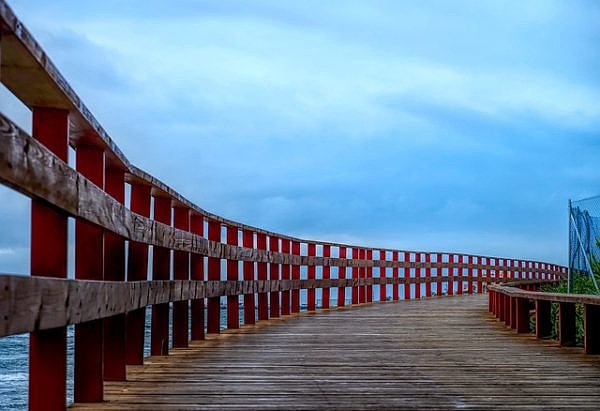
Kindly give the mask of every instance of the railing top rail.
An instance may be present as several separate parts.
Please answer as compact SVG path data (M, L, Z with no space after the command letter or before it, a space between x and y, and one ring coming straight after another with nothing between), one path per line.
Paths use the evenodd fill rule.
M61 108L70 111L70 144L74 147L81 145L91 145L104 149L108 166L124 170L127 182L150 186L154 197L170 197L173 206L183 206L204 217L241 230L247 230L283 239L305 243L314 243L336 247L356 248L403 253L424 253L453 255L459 258L468 257L491 259L517 260L501 257L451 252L408 250L356 245L300 238L267 230L228 219L204 210L155 177L131 164L128 159L86 106L49 58L39 44L14 13L4 0L0 0L0 24L2 47L2 75L0 79L27 107L46 107ZM542 262L530 260L518 260L527 264L548 264ZM31 87L33 80L36 87Z
M508 283L495 285L491 285L488 290L504 294L511 297L526 298L532 300L573 303L596 305L600 305L600 296L584 294L577 294L557 293L538 291L530 291L516 288L517 285L524 284L526 282L512 282Z

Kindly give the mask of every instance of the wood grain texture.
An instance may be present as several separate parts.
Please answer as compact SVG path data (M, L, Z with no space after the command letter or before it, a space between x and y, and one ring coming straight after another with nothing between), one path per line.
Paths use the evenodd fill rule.
M515 287L518 283L511 282L505 285L492 285L489 289L498 293L512 297L524 298L535 301L544 301L568 303L577 303L595 305L600 305L600 296L594 295L571 294L561 293L554 293L534 291L527 291ZM535 284L538 282L526 282Z
M0 275L0 337L8 335L47 329L99 319L121 314L150 305L214 297L287 291L300 289L333 288L370 285L375 284L409 284L454 281L481 281L481 278L473 277L387 278L370 278L283 280L206 281L192 280L150 281L131 281L127 282L113 281L74 280L41 277L35 277L8 275Z
M105 402L101 404L74 404L72 409L215 409L454 409L461 408L484 409L597 409L600 402L600 356L584 356L581 349L558 347L555 342L537 340L531 335L517 335L487 313L486 296L465 296L394 302L306 313L212 336L204 342L192 342L188 349L173 349L168 357L148 357L144 366L130 366L126 383L105 383Z

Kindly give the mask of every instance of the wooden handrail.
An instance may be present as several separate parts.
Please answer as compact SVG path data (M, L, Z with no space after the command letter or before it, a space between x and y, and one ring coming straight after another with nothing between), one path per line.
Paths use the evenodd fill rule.
M490 283L509 281L507 279L461 276L418 277L398 278L387 277L332 279L278 280L196 281L192 280L144 281L107 281L64 279L47 277L33 277L18 275L0 274L0 337L22 333L55 328L106 318L156 304L206 298L262 294L295 290L308 290L381 285L439 284L455 282L473 283L478 282Z
M543 292L534 290L548 281L542 282L512 281L504 284L492 285L488 287L489 299L489 311L511 328L515 329L519 333L530 333L530 311L533 302L535 321L535 335L539 338L546 338L550 336L552 328L551 309L550 305L554 303L558 304L558 341L560 345L567 346L575 345L576 335L576 304L583 305L584 320L583 333L584 353L589 354L600 354L600 296L592 295Z

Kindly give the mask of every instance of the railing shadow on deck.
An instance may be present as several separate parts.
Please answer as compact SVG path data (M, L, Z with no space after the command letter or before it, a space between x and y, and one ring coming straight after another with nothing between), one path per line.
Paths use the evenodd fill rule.
M227 298L227 328L233 328L300 312L300 291L305 290L308 311L316 310L316 291L321 289L322 309L330 308L337 292L337 306L344 306L347 292L352 304L468 293L483 293L487 286L517 279L556 280L566 276L566 267L541 262L455 253L397 250L302 239L242 224L203 210L149 174L133 166L106 133L4 0L0 0L1 82L33 112L32 137L0 113L0 183L32 198L31 225L31 276L0 275L0 337L20 333L31 333L30 346L29 409L59 409L65 407L66 353L66 325L75 324L74 396L77 403L103 401L103 381L126 379L126 364L143 364L145 307L152 307L151 355L168 355L169 347L186 347L189 340L202 340L207 333L220 333L221 297ZM67 279L67 218L75 218L75 280ZM68 146L75 150L77 171L67 164ZM152 246L152 281L148 281L148 246ZM131 188L130 207L125 206L126 184ZM244 304L243 319L239 318L239 302ZM173 310L173 322L169 321L169 303Z

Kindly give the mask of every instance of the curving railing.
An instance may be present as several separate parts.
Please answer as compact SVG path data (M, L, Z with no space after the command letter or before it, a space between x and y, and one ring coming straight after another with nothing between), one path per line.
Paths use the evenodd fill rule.
M0 183L31 197L31 276L0 275L0 336L30 332L30 363L29 405L31 409L57 409L65 406L66 357L66 325L75 324L74 398L78 402L102 401L104 380L125 380L127 364L142 364L146 307L152 307L151 355L167 355L170 347L185 347L190 340L205 339L205 333L221 332L221 298L226 298L226 328L233 328L301 311L300 292L306 293L306 310L315 311L319 294L322 309L382 301L484 292L488 285L524 279L535 280L556 280L566 276L566 267L541 262L455 253L397 250L302 239L235 222L203 210L149 174L133 166L91 114L4 0L0 0L0 78L3 84L32 111L32 137L0 113ZM75 279L67 279L68 218L75 218ZM67 164L69 145L76 152L76 170ZM125 206L125 185L130 185L130 204ZM172 323L168 315L172 303ZM238 314L242 302L243 316Z
M532 328L537 338L551 338L553 326L552 304L556 304L557 312L557 319L556 334L559 345L564 346L575 346L576 340L577 326L576 305L581 305L583 313L583 346L585 354L600 354L600 296L544 292L539 291L540 286L546 282L518 281L495 285L488 287L489 301L489 311L494 314L497 318L518 333L530 333Z

